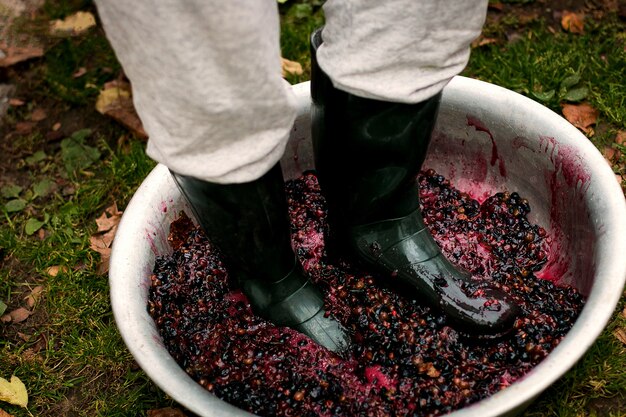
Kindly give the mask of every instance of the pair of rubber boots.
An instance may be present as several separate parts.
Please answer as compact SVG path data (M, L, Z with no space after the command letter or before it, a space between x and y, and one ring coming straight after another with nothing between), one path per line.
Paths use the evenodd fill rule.
M482 296L472 298L463 293L462 286L471 279L470 275L452 265L444 256L423 223L415 181L424 160L439 107L440 94L418 104L401 104L361 98L334 88L330 80L316 64L315 54L323 39L319 30L312 35L312 129L316 167L322 191L328 202L332 247L347 252L360 262L414 289L416 295L444 312L453 326L465 333L480 336L496 335L510 330L518 311L498 290L486 290ZM172 173L180 189L190 204L201 226L227 257L231 271L237 277L255 312L277 325L290 327L304 333L319 344L335 352L342 352L350 346L349 334L333 317L325 315L323 295L304 275L291 248L284 184L281 168L277 165L262 177L250 183L225 185L215 184Z

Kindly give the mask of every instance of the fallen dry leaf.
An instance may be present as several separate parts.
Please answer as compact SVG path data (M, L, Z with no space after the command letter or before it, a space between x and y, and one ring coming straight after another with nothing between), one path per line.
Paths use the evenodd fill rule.
M503 3L499 2L489 2L488 7L490 9L498 11L503 11L504 7Z
M111 206L107 207L100 217L96 218L96 223L98 227L98 232L105 232L110 230L119 223L123 212L119 211L116 203L113 203Z
M28 307L32 309L37 303L41 297L42 293L43 293L44 287L42 286L36 286L31 292L28 296L25 297L25 300Z
M9 100L9 105L14 107L18 107L24 105L25 103L24 101L17 98L12 98L10 99Z
M286 59L281 57L281 68L282 76L285 77L288 75L303 75L303 69L300 63Z
M626 131L621 131L620 129L617 134L614 142L620 145L624 145L626 142Z
M72 74L73 79L74 78L78 78L84 75L87 71L85 67L80 67L77 71Z
M52 131L56 132L57 131L61 128L61 124L60 122L56 122L52 127Z
M27 309L23 307L20 307L2 316L2 321L8 323L10 322L15 323L19 323L25 321L32 313Z
M147 416L150 417L185 417L184 413L181 410L169 407L166 408L150 410L147 411Z
M113 241L117 226L113 226L111 229L104 233L97 233L90 237L91 248L101 253L106 252L106 249L109 249Z
M563 11L561 21L561 25L563 29L571 33L582 34L584 30L584 13L578 13L567 11Z
M100 92L96 102L96 110L103 115L109 116L129 129L137 136L142 139L147 139L148 136L143 127L142 123L135 110L132 99L131 87L129 83L121 81L112 81L104 85L104 87Z
M17 405L26 408L28 403L28 396L27 391L25 386L19 378L14 375L11 378L10 382L0 376L0 401L4 401L10 404Z
M418 366L418 372L420 373L424 373L429 376L433 378L435 378L440 376L440 371L436 369L433 363L431 362L428 362L424 363L420 363Z
M38 9L42 7L44 2L40 0L0 0L0 67L7 67L25 60L42 56L44 52L43 45L41 38L36 32L26 29L29 23L35 21L38 14Z
M0 410L0 417L14 417L13 415L8 413L1 409Z
M129 83L118 81L113 81L105 84L103 89L100 92L95 105L96 110L102 114L105 114L108 109L116 105L118 101L131 99L131 92Z
M620 328L619 328L614 331L614 336L625 345L626 345L626 332L624 329Z
M43 56L44 52L43 47L35 45L31 46L22 46L8 45L4 43L0 43L0 51L2 51L0 62L0 67L8 67L17 63L31 59Z
M31 117L31 121L36 122L41 121L47 118L47 114L45 110L41 108L37 108L32 112Z
M526 12L523 12L518 15L518 20L520 25L526 25L535 21L539 19L539 13L535 11L530 11Z
M46 274L52 277L56 277L59 273L63 273L67 272L68 268L66 266L58 265L54 265L56 266L51 266L46 269Z
M111 252L111 246L114 239L118 224L121 219L122 212L118 210L116 203L106 208L102 215L95 220L98 227L98 232L90 237L90 248L101 255L101 260L97 272L104 275L108 271Z
M95 17L91 12L83 12L81 11L69 16L62 20L55 20L50 23L50 30L51 34L59 36L71 35L72 36L78 35L84 32L90 28L96 25Z
M618 161L621 155L620 151L610 146L605 146L603 149L602 153L605 159L611 164L613 164Z
M496 43L498 40L495 38L489 38L483 37L482 35L476 39L471 43L471 48L475 48L486 45Z
M587 134L593 134L593 129L590 127L595 124L599 115L598 109L597 110L587 103L583 103L579 104L562 104L562 111L565 118L575 126Z
M120 216L124 213L118 209L117 204L115 201L114 203L105 209L105 212L112 216Z
M95 251L103 255L110 256L111 251L110 247L113 241L114 235L111 231L104 234L98 234L90 237L90 248ZM116 228L111 230L115 233Z
M17 122L15 126L15 133L22 135L26 135L31 134L35 125L33 122Z

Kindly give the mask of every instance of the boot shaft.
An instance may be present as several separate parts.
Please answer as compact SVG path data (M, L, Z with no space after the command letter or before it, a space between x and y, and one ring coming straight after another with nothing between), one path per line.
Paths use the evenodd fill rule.
M229 266L240 281L254 279L273 282L286 276L295 266L295 257L291 249L290 235L283 177L278 164L262 177L252 182L239 184L216 184L171 172L177 184L188 201L200 225L214 243L219 247Z
M348 349L350 342L347 332L336 320L325 315L323 294L303 273L291 248L290 231L283 176L279 164L257 180L241 184L215 184L171 172L181 192L187 200L197 220L210 239L220 248L222 255L228 263L229 270L239 282L255 313L280 326L289 326L312 338L315 342L339 354Z
M312 72L311 87L313 103L312 108L312 131L315 161L324 193L329 197L329 210L334 217L339 216L338 223L361 224L406 215L419 207L419 202L415 182L426 155L439 106L440 94L420 103L410 104L386 102L359 97L334 88L330 80L319 67L315 59L316 50L321 44L321 31L316 31L311 37Z

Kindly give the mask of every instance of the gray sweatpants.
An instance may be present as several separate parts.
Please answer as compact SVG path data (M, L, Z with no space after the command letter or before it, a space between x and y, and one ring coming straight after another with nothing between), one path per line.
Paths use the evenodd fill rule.
M149 136L147 154L178 173L217 183L234 183L252 181L267 172L282 156L295 115L295 105L289 85L281 79L278 11L276 0L97 0L98 11L109 39L133 87L134 104ZM469 56L469 45L480 33L485 17L488 0L328 0L324 6L326 22L323 34L324 43L318 51L318 62L337 88L361 97L404 103L418 103L436 94L466 66Z

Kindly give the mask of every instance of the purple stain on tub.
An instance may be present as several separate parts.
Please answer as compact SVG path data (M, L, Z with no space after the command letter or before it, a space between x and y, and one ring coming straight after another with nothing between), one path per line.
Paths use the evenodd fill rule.
M589 187L590 177L589 173L585 170L583 162L580 157L572 146L561 144L557 144L555 138L547 136L540 136L540 148L545 152L550 154L550 160L555 168L552 174L556 175L560 171L565 181L569 187L576 187L580 186L580 191L584 194Z
M581 262L582 257L577 255L584 250L593 250L593 242L584 242L585 235L579 228L580 219L589 216L588 210L585 204L574 204L575 199L583 203L584 196L588 191L591 180L590 174L585 168L580 156L573 147L562 143L558 143L554 137L548 136L540 136L539 149L547 154L552 164L552 168L544 171L545 181L549 188L550 194L550 236L547 241L548 247L548 260L545 266L536 276L561 283L568 283L572 279L570 270L593 268L593 265L582 265L577 268L571 266ZM586 292L584 287L581 292Z
M145 235L148 242L150 246L152 253L156 256L160 255L157 247L155 243L155 238L156 234L152 231L146 229L146 233Z
M504 161L498 152L498 148L495 139L489 129L478 119L472 116L467 115L467 125L474 127L478 131L487 133L491 141L492 145L492 151L490 163L492 167L498 162L499 162L498 166L499 172L502 177L506 177L507 173Z
M520 136L516 136L512 141L511 144L512 148L518 150L521 148L525 148L533 152L535 152L535 150L529 145L528 140L524 137Z

